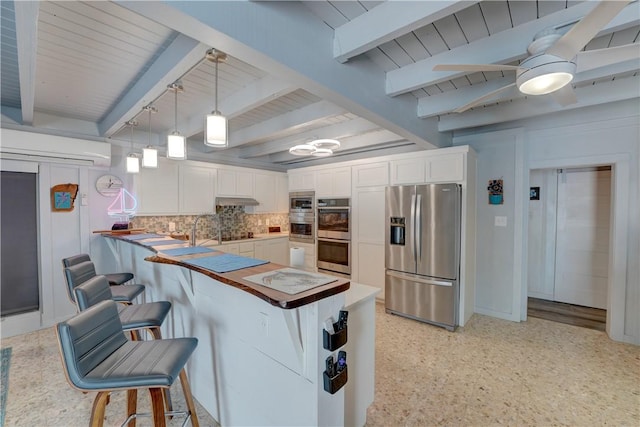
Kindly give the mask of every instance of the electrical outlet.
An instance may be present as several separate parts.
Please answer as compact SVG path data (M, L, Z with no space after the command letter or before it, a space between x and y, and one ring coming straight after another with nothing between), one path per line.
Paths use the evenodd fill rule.
M169 231L171 232L175 232L176 230L176 226L175 222L169 222Z
M81 204L81 206L88 206L88 197L86 193L82 193L80 198Z
M258 225L262 225L262 220L260 219L258 219Z
M270 225L270 222L268 218L266 219L265 220L265 225L268 226Z
M505 227L507 226L507 217L505 216L495 216L494 219L494 226Z

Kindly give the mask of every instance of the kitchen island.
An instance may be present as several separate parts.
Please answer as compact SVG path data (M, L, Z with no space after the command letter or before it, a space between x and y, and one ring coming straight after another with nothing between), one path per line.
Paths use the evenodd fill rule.
M107 235L106 240L122 269L135 272L137 282L146 284L145 298L152 301L165 300L172 302L172 312L161 328L165 337L196 336L200 342L187 367L194 395L207 411L223 425L363 425L366 420L366 409L373 402L374 352L374 298L378 290L337 277L329 277L332 281L292 295L252 282L246 277L283 270L286 266L268 263L222 273L213 272L204 261L214 260L223 253L204 249L194 254L184 242L143 236L136 238ZM347 343L329 352L323 345L325 319L338 319L339 310L349 310ZM325 391L325 361L329 355L337 356L338 349L347 351L347 367L341 378L348 378L345 387Z

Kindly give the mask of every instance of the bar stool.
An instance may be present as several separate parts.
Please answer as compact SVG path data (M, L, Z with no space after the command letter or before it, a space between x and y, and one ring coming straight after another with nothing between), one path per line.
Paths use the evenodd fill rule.
M118 314L122 325L123 331L130 333L133 340L140 340L139 331L146 330L150 332L154 339L163 339L160 328L171 308L171 303L167 301L159 301L147 303L126 305L118 304ZM106 279L102 274L89 279L74 288L76 298L77 306L81 312L103 301L111 300L112 298L110 287ZM169 389L163 389L167 412L171 411L173 407Z
M147 303L127 305L121 305L118 309L119 317L125 332L144 329L149 331L155 339L162 339L160 328L171 308L171 303L167 301L160 301ZM77 305L80 311L84 311L100 302L112 299L110 287L104 275L98 275L87 280L74 288Z
M101 301L67 321L57 324L56 331L63 365L67 379L71 386L85 392L98 391L92 409L90 424L93 427L103 427L106 405L112 391L127 391L127 418L123 425L127 424L143 414L137 414L137 388L148 389L151 396L153 426L166 427L165 416L186 415L193 427L200 427L184 366L197 346L197 338L181 338L146 341L130 341L125 337L115 301ZM187 411L164 411L162 390L170 387L179 376L187 406Z
M122 285L134 279L134 274L129 272L125 272L123 273L114 273L104 274L108 281L110 285ZM64 269L86 261L92 261L88 254L79 254L74 256L62 259Z
M74 288L89 279L97 276L94 265L91 261L84 261L64 268L64 274L67 285L67 290L68 296L73 303L76 304ZM110 286L110 290L114 301L127 304L131 304L135 298L144 292L145 286L138 284L130 285L118 285Z

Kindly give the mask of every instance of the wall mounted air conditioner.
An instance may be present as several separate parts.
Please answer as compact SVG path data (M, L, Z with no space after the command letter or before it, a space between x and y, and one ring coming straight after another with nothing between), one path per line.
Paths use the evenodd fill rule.
M93 166L111 167L111 147L110 143L92 141L38 133L27 132L10 129L0 129L1 140L0 153L1 158L23 160L59 162Z

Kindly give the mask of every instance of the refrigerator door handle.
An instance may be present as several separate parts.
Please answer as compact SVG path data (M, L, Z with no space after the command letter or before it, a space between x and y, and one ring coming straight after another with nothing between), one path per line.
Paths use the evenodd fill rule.
M412 228L411 227L410 234L413 241L411 247L412 255L415 261L417 253L416 246L416 241L417 237L416 230L416 196L414 193L411 198L411 213L410 211Z
M415 219L416 229L416 236L417 258L419 261L422 257L422 220L423 222L422 213L422 195L418 193L416 204L416 215Z
M452 287L454 282L436 280L432 279L428 279L422 276L389 270L385 273L389 276L404 280L407 280L419 283L432 285Z

